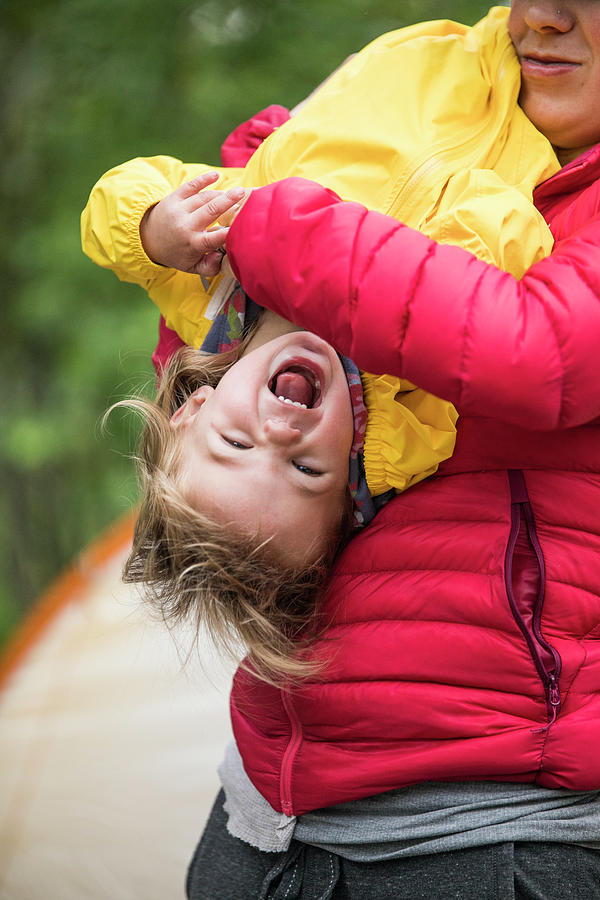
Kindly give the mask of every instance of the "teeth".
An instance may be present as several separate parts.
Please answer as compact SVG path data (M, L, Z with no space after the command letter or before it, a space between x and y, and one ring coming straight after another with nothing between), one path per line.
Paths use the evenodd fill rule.
M290 399L283 396L278 396L278 400L279 400L290 405L293 405L300 408L307 409L307 405L302 403L298 401L293 401Z

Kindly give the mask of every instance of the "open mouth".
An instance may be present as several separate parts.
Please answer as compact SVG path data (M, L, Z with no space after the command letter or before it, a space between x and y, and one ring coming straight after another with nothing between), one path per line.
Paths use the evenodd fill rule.
M314 409L321 403L321 383L315 372L303 365L291 364L281 369L270 379L269 390L282 402L305 409Z

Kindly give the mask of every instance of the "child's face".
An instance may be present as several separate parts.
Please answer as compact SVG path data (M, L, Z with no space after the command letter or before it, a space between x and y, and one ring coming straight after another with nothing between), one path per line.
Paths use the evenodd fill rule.
M171 418L172 426L181 432L183 457L182 474L184 492L192 505L222 522L264 539L272 537L278 560L295 566L313 562L337 533L346 497L349 454L353 437L353 417L346 377L338 356L330 345L309 332L295 332L271 341L244 356L222 378L216 389L204 387L196 391Z

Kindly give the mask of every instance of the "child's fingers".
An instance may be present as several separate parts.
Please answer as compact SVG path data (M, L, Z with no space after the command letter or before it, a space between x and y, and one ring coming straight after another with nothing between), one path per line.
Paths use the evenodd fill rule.
M227 227L217 227L208 231L204 231L198 234L194 243L194 248L197 252L199 257L203 254L216 250L219 248L224 247L227 234L229 230Z
M215 183L220 176L218 172L214 171L209 171L198 176L185 183L178 188L176 192L182 200L192 197L202 191L210 185Z
M196 215L197 224L201 227L206 227L210 224L218 219L220 215L229 210L242 200L245 194L244 188L236 187L223 192L213 191L208 191L204 192L197 197L198 204L196 209L197 217Z
M230 227L233 223L237 215L241 210L253 190L249 188L244 190L242 198L228 209L219 215L219 223L224 226Z

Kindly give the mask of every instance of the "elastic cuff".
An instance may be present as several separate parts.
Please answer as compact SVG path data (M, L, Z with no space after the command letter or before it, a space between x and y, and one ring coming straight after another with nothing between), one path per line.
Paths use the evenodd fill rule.
M152 261L145 252L140 235L140 224L146 212L163 199L163 195L153 196L149 194L133 205L131 215L123 227L134 263L143 279L152 280L165 271L165 267Z

